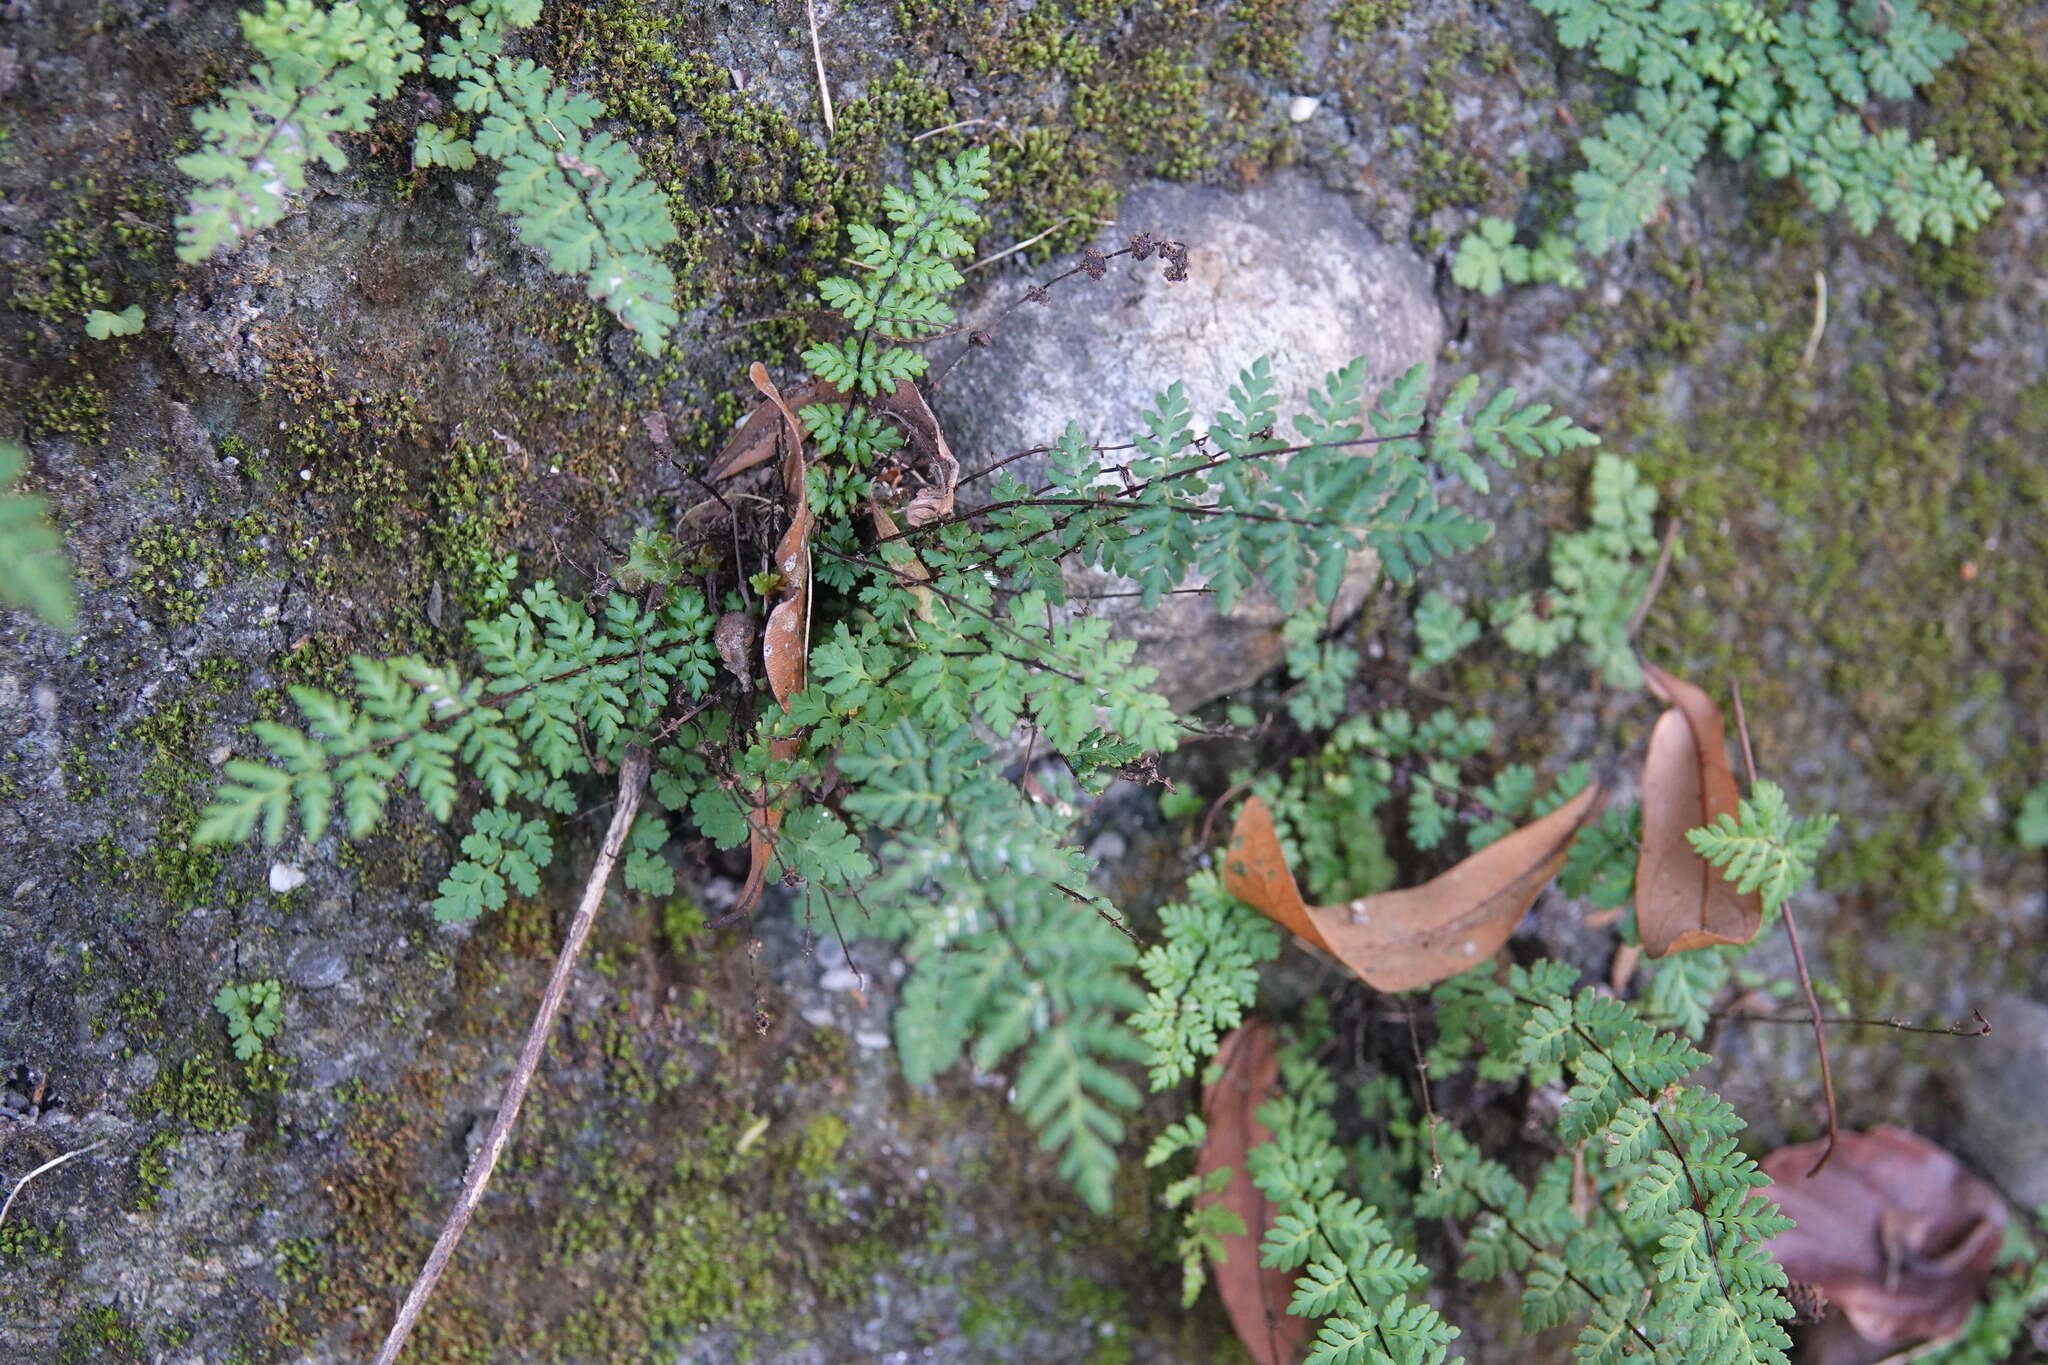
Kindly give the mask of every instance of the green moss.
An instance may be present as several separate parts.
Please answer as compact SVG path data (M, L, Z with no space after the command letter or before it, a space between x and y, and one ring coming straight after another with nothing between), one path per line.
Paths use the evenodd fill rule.
M111 434L111 399L92 374L88 373L75 380L65 383L49 375L37 381L30 391L25 405L27 418L32 428L44 435L68 437L89 445L105 445Z
M1381 31L1398 23L1411 12L1413 0L1342 0L1331 13L1332 28L1338 37L1361 43L1373 40Z
M1223 44L1226 61L1257 75L1282 82L1296 76L1301 65L1301 42L1308 24L1300 0L1239 0L1227 10Z
M109 1305L96 1305L84 1309L71 1319L60 1333L57 1360L59 1365L119 1365L123 1362L141 1362L146 1359L143 1337L119 1310Z
M1667 257L1658 314L1628 303L1626 331L1647 331L1650 351L1690 365L1729 337L1747 343L1734 353L1715 349L1715 377L1676 424L1664 421L1660 403L1623 397L1611 440L1639 451L1649 477L1669 493L1689 548L1673 577L1688 586L1651 618L1649 649L1695 661L1695 676L1722 690L1738 679L1767 746L1776 716L1798 726L1796 741L1843 748L1854 765L1864 819L1844 827L1821 881L1909 942L1941 944L1946 959L2011 972L1986 949L1997 936L1952 868L1956 848L1996 844L1998 794L2018 791L2043 758L2035 744L1981 744L1986 717L2039 714L2048 703L2039 671L2025 666L2013 643L2048 630L2048 591L2034 571L2048 544L2048 472L2032 454L2048 436L2048 402L1958 391L1945 358L1975 332L1967 302L1938 306L1911 286L1874 286L1830 320L1819 355L1841 375L1822 383L1806 366L1815 249L1782 251L1775 271L1740 268L1721 255ZM1661 355L1639 374L1645 395L1662 385ZM1826 697L1843 709L1821 730ZM1765 766L1793 759L1781 749Z
M74 743L67 746L60 765L65 777L67 799L81 803L93 802L106 791L108 776L83 746Z
M2039 40L2038 18L2023 0L1931 0L1931 15L1971 38L1969 45L1930 82L1925 92L1925 106L1934 113L1926 131L1945 154L1962 154L1998 186L2010 186L2048 164L2048 52ZM2035 23L2034 40L2020 38Z
M53 1259L63 1251L64 1224L60 1223L50 1230L39 1228L20 1218L15 1218L4 1224L0 1224L0 1261L24 1263Z
M1143 164L1150 173L1171 179L1192 179L1214 161L1214 146L1205 102L1209 79L1194 50L1155 48L1120 69L1107 81L1075 89L1070 113L1076 128L1101 136L1111 148Z
M794 1162L797 1179L808 1182L818 1182L835 1173L839 1163L839 1154L849 1134L846 1122L836 1114L825 1112L815 1115L807 1122L800 1137Z
M136 1191L130 1202L131 1209L141 1212L152 1210L159 1205L163 1189L168 1185L172 1169L171 1150L177 1144L178 1136L168 1128L152 1135L138 1152L135 1171Z
M289 1238L279 1244L276 1259L276 1274L280 1283L290 1286L310 1283L319 1276L327 1256L320 1240L313 1237Z
M201 1054L160 1073L157 1079L136 1098L139 1112L178 1118L204 1133L222 1133L249 1122L249 1110L241 1095L222 1078L218 1067L212 1058Z
M147 604L169 625L197 624L208 599L203 589L218 582L224 562L218 541L204 526L173 520L144 528L130 549L137 568L126 584L130 592Z
M682 961L694 960L699 952L699 945L694 941L705 931L706 920L703 910L693 898L679 895L664 901L656 912L659 938L672 956Z

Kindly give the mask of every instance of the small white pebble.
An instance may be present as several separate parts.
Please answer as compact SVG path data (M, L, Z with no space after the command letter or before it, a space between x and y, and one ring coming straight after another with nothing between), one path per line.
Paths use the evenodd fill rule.
M300 868L280 862L272 865L268 875L268 885L273 893L283 894L298 888L307 880L307 874Z
M854 1042L863 1049L872 1050L885 1050L891 1046L890 1037L880 1030L861 1030L854 1034Z
M854 990L860 985L860 977L856 972L844 966L836 966L824 972L818 983L820 988L828 992L842 993Z
M298 473L302 481L310 481L312 477L312 471L308 468L302 468Z
M1321 102L1319 98L1304 96L1295 96L1290 101L1288 107L1288 116L1290 121L1297 124L1308 121L1318 111Z

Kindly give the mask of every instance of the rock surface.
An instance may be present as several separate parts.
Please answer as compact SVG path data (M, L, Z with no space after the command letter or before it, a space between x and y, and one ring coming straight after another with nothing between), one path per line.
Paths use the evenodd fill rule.
M945 377L933 403L970 472L1018 451L1055 442L1071 420L1098 446L1120 446L1144 430L1143 415L1170 384L1183 384L1197 433L1230 405L1229 395L1244 368L1268 357L1278 386L1279 436L1296 437L1292 419L1332 373L1358 358L1366 359L1375 390L1416 364L1429 365L1444 342L1443 324L1426 265L1408 248L1382 242L1361 217L1356 196L1330 191L1303 174L1281 174L1237 194L1202 186L1147 185L1126 195L1116 227L1097 238L1103 251L1117 250L1136 233L1151 232L1188 245L1187 279L1169 283L1159 260L1113 259L1103 280L1068 279L1045 302L1014 306L1018 285L995 289L962 325L990 332L990 346L971 349ZM1163 691L1185 709L1243 688L1281 663L1283 614L1268 596L1248 599L1223 618L1199 595L1169 596L1150 612L1129 598L1109 598L1095 608L1140 644L1138 661L1158 669ZM1358 609L1374 577L1370 556L1359 556L1332 613L1333 625ZM1068 575L1076 597L1128 586L1078 567ZM1047 465L1035 456L1006 466L1034 487ZM1112 483L1130 451L1106 450L1100 482Z

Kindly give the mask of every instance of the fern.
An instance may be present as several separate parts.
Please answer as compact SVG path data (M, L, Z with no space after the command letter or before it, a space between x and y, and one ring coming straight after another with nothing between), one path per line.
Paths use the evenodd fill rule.
M1416 610L1414 620L1418 644L1415 667L1418 675L1447 661L1480 636L1480 625L1441 592L1432 590L1424 596Z
M47 523L45 502L41 497L10 491L26 464L26 453L16 444L0 441L0 605L28 610L59 630L71 631L76 625L76 605L68 566L63 557L61 536Z
M279 1032L282 1020L280 983L275 978L253 983L224 985L213 999L214 1007L224 1016L236 1057L245 1062L252 1060L263 1050L265 1043Z
M1483 489L1491 471L1594 441L1548 406L1464 380L1432 416L1419 366L1375 396L1362 360L1334 373L1293 420L1302 442L1285 445L1270 362L1247 367L1224 410L1200 431L1179 385L1160 394L1128 465L1106 471L1084 434L1068 430L1039 489L1003 473L977 511L936 511L886 535L871 500L934 480L929 454L903 439L898 385L924 368L915 344L944 327L989 171L984 152L935 166L885 202L889 225L853 233L858 274L819 286L849 332L806 353L813 374L845 397L807 404L812 575L806 688L774 707L717 680L712 609L686 578L723 549L723 534L690 552L663 535L637 535L615 577L626 587L586 606L543 581L468 628L475 663L357 659L353 696L294 688L299 723L254 726L272 761L235 758L197 833L203 842L323 837L336 811L349 838L369 835L404 792L441 824L476 803L434 912L458 922L535 893L586 775L653 747L648 804L626 837L627 887L664 895L675 885L666 846L687 828L725 850L749 846L806 913L898 942L910 963L894 1025L904 1073L920 1085L956 1063L1014 1068L1014 1103L1088 1203L1107 1207L1141 1061L1162 1085L1184 1077L1239 1018L1278 935L1202 882L1169 914L1168 944L1142 957L1121 914L1092 888L1096 865L1074 845L1081 798L1175 747L1184 729L1127 642L1070 599L1066 569L1077 560L1128 579L1151 601L1202 576L1225 602L1265 589L1295 608L1287 634L1310 720L1333 718L1358 656L1319 630L1353 555L1372 550L1398 579L1480 542L1491 528L1439 496L1444 475ZM434 62L481 121L473 145L554 206L533 234L570 233L593 258L652 246L609 227L592 189L624 188L630 168L588 177L614 151L587 129L596 112L498 50L506 25L469 6ZM1445 792L1491 729L1448 716L1383 718L1375 743L1421 759ZM1185 270L1180 247L1143 235L1119 252ZM514 144L547 119L552 160L530 157ZM1534 774L1497 794L1515 808L1534 801ZM445 132L423 142L435 162L464 155ZM1416 802L1416 830L1453 812ZM1000 747L1023 732L1028 766Z
M1590 663L1618 688L1640 687L1641 672L1628 631L1632 612L1648 581L1649 573L1638 561L1656 552L1657 542L1651 528L1656 495L1629 461L1603 453L1595 457L1591 491L1591 526L1585 531L1556 538L1549 552L1552 585L1539 608L1533 595L1523 594L1497 602L1492 616L1510 647L1546 659L1574 640L1585 649Z
M1190 882L1187 902L1163 906L1159 913L1161 941L1143 952L1138 965L1150 989L1143 1005L1129 1021L1149 1050L1150 1084L1154 1091L1167 1089L1193 1076L1199 1062L1215 1052L1220 1036L1239 1025L1256 995L1258 965L1279 955L1280 937L1269 921L1251 913L1222 891L1213 874L1202 874Z
M1925 235L1943 243L1986 222L2003 201L1978 169L1896 129L1866 132L1860 110L1871 98L1906 99L1965 46L1962 37L1935 21L1912 0L1860 7L1846 17L1835 0L1822 0L1774 16L1743 0L1536 0L1568 47L1590 49L1601 66L1638 84L1632 109L1611 114L1580 146L1587 168L1574 175L1573 237L1582 249L1597 255L1630 238L1685 189L1715 135L1729 156L1755 155L1766 174L1797 177L1821 212L1841 209L1853 228L1868 235L1885 219L1909 242ZM1461 243L1453 268L1458 283L1491 294L1506 284L1537 280L1579 284L1561 232L1544 232L1535 248L1516 245L1512 223L1488 217Z
M1741 894L1760 892L1767 915L1779 909L1811 879L1820 853L1838 820L1832 814L1802 819L1793 818L1783 790L1774 782L1762 779L1740 803L1735 815L1724 815L1710 826L1686 832L1688 841L1699 855L1721 870Z
M925 357L906 347L887 342L923 339L945 328L955 315L942 298L963 279L949 258L967 255L972 247L964 232L980 221L974 205L985 199L989 163L986 148L975 148L940 166L934 174L917 173L910 193L891 186L884 192L883 207L893 230L860 225L850 232L853 261L863 270L860 278L831 277L818 287L824 304L843 315L856 334L847 341L819 343L804 351L803 361L815 376L844 390L872 397L926 372ZM873 428L864 440L855 439L856 448L872 450Z
M1410 1295L1429 1275L1410 1249L1395 1242L1393 1229L1377 1210L1338 1190L1336 1179L1347 1163L1334 1142L1336 1126L1327 1109L1337 1092L1329 1076L1297 1047L1282 1056L1282 1095L1262 1106L1257 1117L1275 1136L1252 1150L1246 1162L1251 1178L1276 1211L1261 1244L1261 1266L1299 1271L1290 1313L1323 1319L1306 1360L1313 1365L1340 1365L1368 1361L1442 1362L1459 1332L1429 1304Z
M603 109L595 100L559 90L547 68L503 54L507 35L539 18L540 0L466 0L446 6L444 16L454 24L427 65L432 76L456 82L455 106L479 119L473 138L425 123L415 139L414 164L468 170L482 156L498 160L497 202L554 270L583 277L589 294L636 334L643 351L658 355L677 323L674 276L658 253L678 237L661 194L645 180L634 152L593 125ZM178 219L180 259L198 261L282 220L315 160L338 172L347 164L339 138L368 128L377 102L394 96L402 79L422 67L423 34L396 0L348 0L323 10L309 0L267 0L263 9L242 14L244 35L260 57L249 82L193 115L205 145L176 164L199 183Z
M465 774L487 798L433 902L437 919L457 923L502 906L510 894L535 895L554 848L547 816L575 809L566 779L589 772L595 760L616 762L628 746L645 741L673 700L701 697L712 677L711 621L696 589L677 589L657 608L614 593L597 619L544 581L497 617L469 624L486 676L465 681L455 669L414 658L353 660L357 692L353 700L305 686L289 691L306 728L261 721L252 730L279 762L229 761L225 781L194 832L199 843L242 842L256 833L275 844L294 826L308 841L321 838L338 801L349 838L364 838L380 824L394 790L410 788L437 822L452 818ZM637 859L631 873L643 887L659 884L653 870ZM522 817L509 801L539 812Z
M595 99L559 90L547 68L498 55L485 62L480 51L445 39L433 73L459 79L455 107L481 117L473 142L475 152L501 162L495 195L500 208L514 220L524 240L541 251L555 271L584 277L588 294L637 334L642 351L657 356L678 321L673 274L657 253L678 238L661 192L642 178L641 165L632 150L606 133L591 131L603 108ZM434 154L447 157L453 144L443 143Z
M293 194L306 188L306 166L317 160L336 172L347 164L338 137L368 128L376 102L394 95L403 76L420 69L422 37L400 0L347 0L324 10L310 0L267 0L262 9L241 14L243 36L259 57L248 83L228 90L220 104L201 108L192 117L204 146L178 160L178 169L200 183L177 220L180 260L197 261L283 219Z

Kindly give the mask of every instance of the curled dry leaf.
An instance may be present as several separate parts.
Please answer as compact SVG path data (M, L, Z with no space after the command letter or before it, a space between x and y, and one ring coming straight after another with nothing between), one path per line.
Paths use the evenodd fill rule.
M1767 1248L1794 1282L1809 1286L1842 1312L1852 1330L1880 1354L1916 1341L1946 1337L1962 1328L1986 1281L2004 1237L2005 1209L1996 1192L1940 1147L1912 1133L1890 1126L1840 1136L1834 1157L1817 1175L1807 1175L1823 1142L1779 1148L1760 1163L1774 1182L1768 1193L1798 1226L1773 1238Z
M753 654L758 634L757 624L752 614L742 611L730 611L721 616L714 631L714 644L726 668L739 683L743 692L751 692L753 685Z
M929 582L931 576L929 570L915 552L898 540L901 531L887 508L877 501L870 504L871 516L882 559L902 578L898 581L922 585ZM933 620L932 592L928 586L911 586L918 617L928 622Z
M1306 904L1286 863L1269 810L1253 796L1241 810L1225 865L1225 888L1295 934L1330 953L1375 989L1392 992L1427 986L1463 972L1486 960L1506 942L1540 892L1560 872L1576 833L1598 814L1605 800L1605 788L1595 782L1550 813L1497 840L1421 886L1384 893L1325 908Z
M910 452L931 470L931 482L915 495L904 511L904 519L912 529L952 514L960 470L936 418L913 381L900 379L894 391L877 399L872 409L896 420L904 427Z
M1275 1212L1246 1171L1248 1151L1273 1136L1255 1115L1277 1087L1278 1065L1271 1024L1255 1017L1226 1036L1218 1048L1219 1078L1203 1090L1203 1116L1208 1134L1198 1157L1197 1170L1201 1177L1228 1166L1231 1179L1220 1193L1198 1196L1199 1206L1220 1202L1241 1218L1245 1233L1222 1237L1224 1259L1214 1267L1215 1282L1236 1333L1257 1365L1293 1365L1300 1360L1310 1320L1287 1313L1295 1278L1287 1271L1260 1267L1259 1246Z
M777 702L787 711L792 698L804 688L807 670L811 576L810 536L815 522L808 503L801 426L794 412L776 388L765 367L757 362L750 367L750 378L783 420L786 440L783 453L783 479L792 510L790 523L777 544L776 567L782 582L762 636L764 671ZM750 813L750 869L734 910L750 913L763 895L782 813L780 802L765 802ZM789 737L771 742L771 756L783 760L795 758L799 740Z
M782 399L771 400L764 397L740 424L704 476L707 481L714 482L732 478L777 456L780 439L786 430ZM834 386L817 380L810 380L792 389L786 396L786 410L793 412L815 403L838 404L845 402L844 394ZM760 369L765 377L765 369L756 364L750 370Z
M1638 932L1644 951L1654 959L1675 952L1722 944L1746 944L1755 938L1763 922L1760 894L1743 895L1690 847L1685 832L1737 813L1737 790L1727 756L1724 725L1720 709L1703 690L1646 662L1642 668L1649 691L1670 705L1653 728L1642 773L1642 835L1635 887Z

